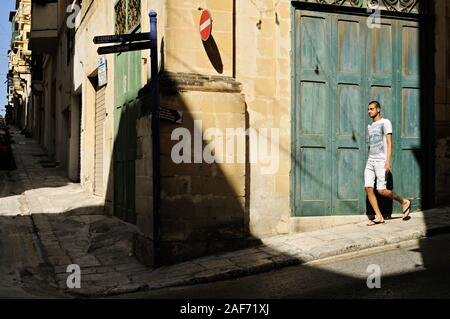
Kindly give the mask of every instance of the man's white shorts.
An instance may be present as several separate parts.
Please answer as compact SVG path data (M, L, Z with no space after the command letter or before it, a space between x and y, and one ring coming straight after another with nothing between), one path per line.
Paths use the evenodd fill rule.
M374 188L375 178L376 177L377 178L377 182L376 186L377 190L387 189L386 188L386 178L385 161L378 161L368 160L365 168L364 175L365 183L365 187L369 187Z

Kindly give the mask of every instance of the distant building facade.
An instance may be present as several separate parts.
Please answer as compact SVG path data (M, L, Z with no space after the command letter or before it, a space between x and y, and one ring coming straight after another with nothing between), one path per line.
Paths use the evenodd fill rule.
M17 125L20 129L25 129L29 123L30 101L31 79L30 69L31 53L28 47L28 38L30 30L31 14L31 0L16 0L15 11L10 12L9 20L12 27L11 47L8 52L9 64L7 79L7 91L8 101L6 118L11 122Z

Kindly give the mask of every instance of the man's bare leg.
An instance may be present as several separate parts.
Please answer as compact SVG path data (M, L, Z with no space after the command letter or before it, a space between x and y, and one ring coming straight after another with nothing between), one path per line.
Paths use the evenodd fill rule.
M376 216L374 221L377 222L383 222L384 220L384 219L379 208L378 204L374 191L374 189L370 187L366 187L365 190L368 196L369 201L374 211Z
M409 216L410 212L410 200L401 198L399 195L394 192L390 190L385 189L383 190L378 190L379 194L385 197L395 200L401 204L403 209L402 210L403 214L403 218L407 218Z

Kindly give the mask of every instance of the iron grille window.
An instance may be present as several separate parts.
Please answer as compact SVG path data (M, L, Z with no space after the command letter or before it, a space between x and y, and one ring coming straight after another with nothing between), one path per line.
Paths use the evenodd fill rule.
M115 8L115 29L117 34L121 34L125 33L126 29L126 0L119 0L116 5Z
M411 13L415 14L419 13L423 13L425 9L425 4L429 1L425 0L298 0L294 2L301 2L314 3L324 5L328 5L347 6L361 8L367 8L370 3L370 7L378 7L382 10L384 10L405 13Z
M117 0L115 7L115 30L116 34L122 34L132 32L140 23L141 13L140 15L141 9L141 0Z
M131 30L139 24L141 8L141 1L139 0L128 0L128 30Z

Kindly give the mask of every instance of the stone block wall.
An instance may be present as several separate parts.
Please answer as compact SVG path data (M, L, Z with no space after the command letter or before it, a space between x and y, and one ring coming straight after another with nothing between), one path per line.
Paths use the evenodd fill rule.
M236 78L242 84L248 109L249 119L249 126L260 133L265 129L278 129L278 141L271 135L263 140L275 150L278 156L278 168L273 172L265 173L263 169L267 166L259 159L256 163L251 163L249 172L250 178L250 230L253 236L261 237L288 233L290 216L291 124L291 39L291 1L236 1Z
M435 108L435 134L436 139L435 144L436 149L435 166L436 170L435 175L435 204L438 205L450 204L450 4L446 1L435 1L435 12L436 16L435 33Z
M200 256L242 247L252 243L248 227L249 218L246 206L246 198L248 190L245 159L240 161L239 155L245 155L246 138L230 135L228 129L246 129L245 101L240 91L240 86L233 78L198 76L190 74L166 74L161 87L161 106L183 112L182 124L161 121L161 262L167 263L194 258ZM178 146L184 141L186 146L182 151ZM243 153L238 153L241 148Z

